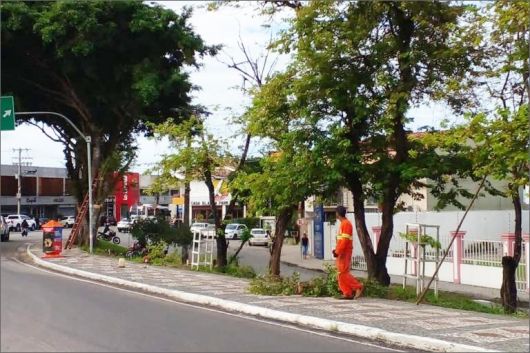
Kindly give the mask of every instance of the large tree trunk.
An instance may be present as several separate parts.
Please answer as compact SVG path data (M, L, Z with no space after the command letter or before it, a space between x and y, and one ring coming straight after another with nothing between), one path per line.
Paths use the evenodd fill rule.
M350 185L350 190L353 196L354 212L356 231L359 238L367 266L368 278L371 279L375 279L382 284L389 282L388 273L386 266L386 257L382 259L375 255L372 241L366 224L364 203L362 187L359 179L354 179Z
M183 222L184 226L189 227L190 225L189 219L190 219L190 193L191 189L190 186L190 182L186 180L184 188L184 207ZM189 258L189 246L185 244L182 247L181 260L182 264L186 264Z
M500 292L501 299L504 310L507 313L512 313L516 311L517 305L516 271L521 258L522 246L522 210L518 187L512 187L512 202L514 206L515 216L515 237L514 252L513 256L504 256L502 260L503 274L502 284Z
M503 273L503 277L501 289L500 293L501 297L502 303L505 313L515 313L517 306L517 292L516 285L515 276L517 265L513 257L509 256L504 256L502 259Z
M278 216L276 221L275 232L271 249L271 255L269 263L269 273L274 276L280 276L280 268L281 252L284 240L284 236L287 226L293 215L294 210L296 209L296 205L292 205L294 206L288 208L281 211Z
M210 171L206 167L206 171L204 174L205 180L209 193L210 210L213 214L215 226L217 251L216 266L219 268L225 267L227 264L227 253L228 245L225 238L224 234L219 235L218 230L221 226L215 202L215 190L212 179L212 175Z

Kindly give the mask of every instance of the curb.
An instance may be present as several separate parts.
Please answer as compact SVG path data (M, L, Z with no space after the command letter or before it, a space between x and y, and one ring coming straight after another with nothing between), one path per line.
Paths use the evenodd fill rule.
M27 253L37 265L63 273L110 284L118 285L141 290L154 294L162 295L185 302L219 308L227 311L265 318L327 331L355 336L371 340L377 340L393 345L420 350L442 352L496 352L496 351L468 345L443 341L438 339L391 332L381 329L362 325L347 323L275 310L227 300L203 295L162 288L151 285L126 280L75 269L45 261L34 254L30 251L31 245L27 245Z
M312 271L316 272L325 273L324 269L317 269L309 268L301 266L298 264L293 262L282 260L279 261L284 264L292 267L296 267L307 271Z

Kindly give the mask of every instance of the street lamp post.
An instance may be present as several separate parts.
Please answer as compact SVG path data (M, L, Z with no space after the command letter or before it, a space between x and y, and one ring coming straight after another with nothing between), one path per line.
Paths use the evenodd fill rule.
M39 111L41 112L16 112L15 115L52 115L57 116L63 119L68 122L81 137L85 140L87 148L87 156L88 164L87 168L88 170L87 174L88 180L88 191L89 213L89 252L93 254L93 241L94 237L93 232L93 216L92 175L91 140L91 136L85 135L82 133L72 121L62 114L55 112Z

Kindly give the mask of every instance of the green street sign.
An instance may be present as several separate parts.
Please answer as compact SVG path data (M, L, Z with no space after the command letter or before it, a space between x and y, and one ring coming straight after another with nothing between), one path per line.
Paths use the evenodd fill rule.
M0 126L1 126L0 130L4 131L5 130L15 130L15 119L14 100L12 96L2 96L0 102Z

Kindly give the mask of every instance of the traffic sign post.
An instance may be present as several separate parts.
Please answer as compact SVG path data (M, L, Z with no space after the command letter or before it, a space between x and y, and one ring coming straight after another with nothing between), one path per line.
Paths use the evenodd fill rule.
M15 130L15 119L14 100L12 96L2 96L0 102L0 126L1 126L0 130L4 131L9 130Z

